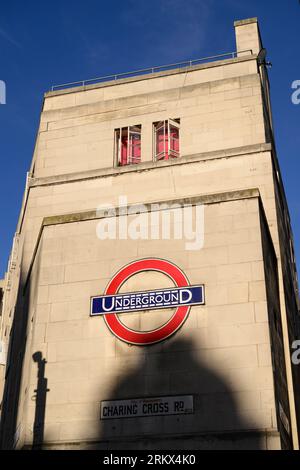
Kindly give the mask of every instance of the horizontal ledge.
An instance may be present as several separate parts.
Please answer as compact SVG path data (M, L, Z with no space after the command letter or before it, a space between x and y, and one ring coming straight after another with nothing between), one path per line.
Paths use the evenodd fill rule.
M160 439L181 441L183 439L198 439L200 442L211 441L212 439L229 441L231 439L234 441L255 438L280 438L280 433L274 428L268 428L258 429L260 428L252 430L239 430L229 431L225 430L217 431L206 431L194 432L188 431L183 433L181 432L166 434L157 433L141 435L141 434L125 436L115 436L100 440L97 438L64 440L62 439L58 441L46 441L38 448L45 450L75 450L79 448L84 450L85 445L89 446L102 444L106 445L108 442L127 443L125 444L132 443L143 442L151 440L155 442L155 440ZM26 441L22 449L23 450L32 450L32 443L27 441ZM74 449L70 449L73 445ZM103 446L103 450L107 448Z
M258 188L250 188L247 189L208 194L191 197L166 200L153 201L148 203L139 203L129 204L131 210L136 208L139 213L163 210L168 210L172 205L189 206L214 204L218 203L234 201L243 199L258 198L261 196ZM43 219L42 226L46 226L70 223L99 219L124 215L123 207L110 205L109 209L115 212L110 215L100 215L97 210L88 211L47 217ZM165 205L168 207L158 207L161 205Z
M235 27L240 26L246 25L249 24L258 23L258 18L256 17L252 17L254 18L249 18L247 19L234 21L234 25Z
M69 183L104 177L117 176L126 173L138 172L151 170L159 168L187 164L214 159L227 158L244 155L264 152L272 150L272 145L269 143L262 143L246 146L238 147L217 151L206 152L183 156L177 159L156 162L152 161L142 163L135 165L124 167L112 167L66 174L47 177L36 178L34 177L30 178L29 183L30 188L53 185Z

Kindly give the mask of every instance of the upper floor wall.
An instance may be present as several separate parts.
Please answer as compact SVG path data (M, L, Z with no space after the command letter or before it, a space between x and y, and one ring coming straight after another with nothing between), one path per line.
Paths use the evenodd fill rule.
M36 159L34 173L35 177L43 177L110 167L117 165L116 134L117 129L130 126L141 126L141 161L146 162L155 159L154 123L169 119L176 120L180 123L179 136L180 157L200 153L266 142L262 102L261 84L255 56L246 57L199 66L195 69L173 71L163 75L144 76L134 80L128 79L120 83L101 84L90 89L78 89L62 93L51 92L46 95L42 114L36 151Z

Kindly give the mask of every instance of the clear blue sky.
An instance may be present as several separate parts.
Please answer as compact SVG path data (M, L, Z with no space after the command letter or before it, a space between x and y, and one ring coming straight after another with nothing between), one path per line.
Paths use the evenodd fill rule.
M234 51L235 47L233 20L258 16L263 40L273 67L270 72L272 99L277 145L292 221L298 262L300 261L300 210L299 187L300 159L300 107L291 103L291 83L295 80L300 80L300 7L298 0L218 0L117 0L109 2L100 0L70 1L65 0L39 1L22 1L10 0L1 2L0 29L0 80L5 80L7 87L7 105L0 105L0 151L1 161L0 184L0 209L1 213L0 240L0 278L5 270L23 194L26 173L30 165L44 92L50 89L51 85L119 72Z

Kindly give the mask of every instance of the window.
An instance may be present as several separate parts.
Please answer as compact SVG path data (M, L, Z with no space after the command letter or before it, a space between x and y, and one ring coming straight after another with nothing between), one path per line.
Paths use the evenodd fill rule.
M135 125L137 126L132 126L120 128L115 130L115 138L116 160L118 166L123 166L127 165L140 163L141 159L141 125Z
M154 124L154 158L156 161L179 157L179 131L180 123L179 119L173 120L169 119Z

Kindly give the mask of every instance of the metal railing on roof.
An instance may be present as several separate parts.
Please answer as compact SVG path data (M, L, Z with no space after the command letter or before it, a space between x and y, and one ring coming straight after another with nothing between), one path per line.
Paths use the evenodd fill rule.
M177 68L191 67L203 63L228 58L234 59L239 55L249 53L247 54L252 54L252 50L244 50L246 51L233 52L197 59L189 60L182 62L158 66L151 67L123 73L108 75L80 81L66 83L52 86L51 91L73 87L81 86L90 85L107 81L116 81L123 78L129 78L133 76L137 76L152 73L165 71Z

